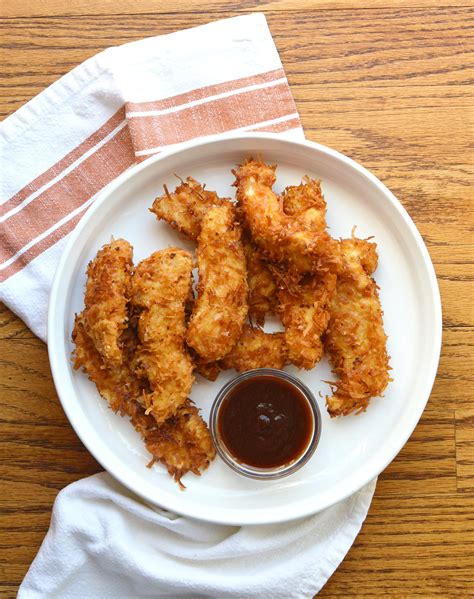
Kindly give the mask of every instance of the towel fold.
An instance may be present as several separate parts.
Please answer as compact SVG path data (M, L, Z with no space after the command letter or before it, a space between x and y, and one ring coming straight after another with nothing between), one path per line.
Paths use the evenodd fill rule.
M104 472L70 485L58 495L54 507L50 530L18 593L18 599L33 599L45 597L111 599L154 597L174 599L179 597L231 599L307 599L317 593L337 567L354 540L366 515L375 487L375 481L348 499L312 517L281 524L239 527L216 525L181 517L145 504Z

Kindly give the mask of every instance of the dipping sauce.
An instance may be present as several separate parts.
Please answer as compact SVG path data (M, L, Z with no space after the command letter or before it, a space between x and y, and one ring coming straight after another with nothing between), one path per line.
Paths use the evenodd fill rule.
M305 395L291 383L278 377L265 375L243 380L232 388L220 407L217 423L220 436L228 451L238 461L257 468L274 468L286 465L299 458L304 453L311 441L315 428L313 413Z

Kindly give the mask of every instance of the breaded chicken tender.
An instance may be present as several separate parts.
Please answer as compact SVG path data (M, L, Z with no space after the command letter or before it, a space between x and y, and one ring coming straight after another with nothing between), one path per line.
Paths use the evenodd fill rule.
M281 199L271 190L275 180L275 167L250 158L234 172L236 178L237 198L245 214L245 218L255 242L270 261L286 264L289 269L295 269L299 273L337 271L339 264L337 242L329 236L326 231L313 230L284 212Z
M165 185L165 195L156 198L150 210L160 219L164 220L172 227L188 236L193 240L197 240L201 227L201 222L204 216L211 207L222 205L230 200L220 198L215 192L206 190L204 186L189 176L184 183L178 186L174 192L170 193Z
M179 406L174 416L165 421L162 425L158 425L152 415L147 415L144 409L136 402L129 405L129 415L135 428L141 435L149 452L154 457L148 466L152 466L154 462L161 462L167 469L169 474L184 488L180 478L189 472L199 475L207 468L215 456L215 450L210 433L206 424L201 417L198 410L188 398L183 404Z
M299 368L311 369L318 363L323 354L322 336L326 330L329 319L329 306L336 287L336 275L328 272L321 275L306 274L301 281L291 281L287 285L284 275L281 279L283 285L279 292L279 305L278 312L285 328L285 341L288 348L289 361ZM291 216L305 229L312 231L326 231L326 203L321 191L320 182L306 176L300 185L287 187L282 194L283 211Z
M222 369L228 369L232 368L240 372L258 368L269 368L282 369L287 362L287 350L285 344L283 333L265 333L260 329L244 325L241 337L236 345L226 357L219 362Z
M82 318L83 325L98 351L106 360L119 365L122 357L119 339L127 324L127 303L129 299L133 249L127 240L119 239L103 246L94 260L89 263L87 270L87 279L84 303L85 307Z
M82 368L96 385L101 396L108 401L111 408L122 415L127 415L137 431L142 437L148 450L153 455L150 465L157 461L161 462L167 469L170 475L182 486L181 477L190 471L199 476L201 471L206 469L215 456L215 450L208 428L189 398L178 408L176 415L159 425L151 414L146 414L145 408L140 404L146 382L138 378L131 367L134 350L138 342L131 327L125 330L123 336L123 359L120 367L107 363L97 351L92 341L85 332L81 314L76 319L73 335L75 346L75 356L74 365L75 369Z
M248 292L246 262L241 240L240 228L236 222L234 208L230 203L220 206L211 208L203 218L201 230L198 240L197 258L199 274L198 292L186 335L187 344L194 349L204 363L221 359L229 352L239 339L248 310L247 297Z
M287 187L282 194L283 211L289 216L296 217L301 224L306 228L316 231L325 231L327 226L326 219L326 210L327 206L321 190L320 181L304 176L301 185Z
M215 192L206 190L202 185L189 176L185 182L176 188L175 192L170 193L165 186L166 195L156 198L150 211L154 213L159 219L163 219L180 232L185 234L192 240L197 241L201 228L202 219L211 207L222 205L232 200L220 198ZM249 293L248 300L250 316L254 316L257 324L263 324L266 313L273 311L276 305L276 285L270 272L261 258L248 236L244 236L243 243L247 261ZM212 377L212 373L207 373Z
M299 284L284 288L279 291L279 305L278 312L285 329L284 338L288 351L288 360L298 368L311 369L319 362L323 354L323 348L322 337L328 325L330 313L330 303L336 287L336 275L329 272L321 276L315 275L306 276Z
M127 328L123 333L121 341L121 360L118 366L115 362L107 361L98 351L92 339L87 335L84 320L84 314L82 313L76 316L72 339L75 345L74 354L74 368L83 370L96 385L101 396L106 399L113 410L123 415L127 413L127 403L141 397L143 387L141 382L130 366L133 352L127 342Z
M195 372L204 378L210 381L215 381L217 378L221 370L219 366L218 362L211 362L203 363L195 360Z
M143 396L147 413L152 413L159 424L175 415L178 409L185 401L191 389L194 379L192 372L194 367L190 356L186 350L184 341L186 329L185 320L185 305L191 293L193 260L191 254L179 248L170 248L154 253L137 265L132 282L132 305L139 311L138 324L138 333L140 342L135 355L135 370L139 376L148 379L151 391Z
M383 316L377 290L377 286L371 276L377 265L376 245L365 240L353 238L342 240L340 244L343 258L343 269L337 280L336 292L331 300L329 325L325 337L325 346L333 367L333 371L340 379L331 384L333 396L326 399L329 414L333 416L346 415L356 411L365 411L371 398L382 394L390 380L389 373L389 358L386 347L386 337L383 326Z
M277 305L277 284L273 275L267 264L261 257L255 245L247 238L245 238L243 244L247 265L247 278L249 291L248 296L248 309L249 317L254 319L258 325L263 326L266 314L275 312Z

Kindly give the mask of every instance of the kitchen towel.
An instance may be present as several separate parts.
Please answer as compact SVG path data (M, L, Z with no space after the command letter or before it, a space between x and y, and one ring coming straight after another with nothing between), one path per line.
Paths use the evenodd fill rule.
M73 599L136 599L148 597L180 598L253 599L309 599L318 592L340 563L354 540L367 513L375 487L375 480L353 496L314 516L286 523L270 525L236 527L210 524L175 515L148 505L125 489L108 474L101 473L72 484L58 494L54 507L50 530L19 591L18 599L62 598Z
M251 14L111 48L81 64L0 124L1 155L0 246L0 299L25 321L32 331L45 341L48 297L57 262L73 228L103 188L125 170L152 155L195 138L238 131L266 131L297 138L304 138L299 116L264 15ZM199 522L148 506L118 484L105 472L68 486L57 497L48 534L19 591L19 598L40 597L307 597L319 590L346 554L364 521L375 487L375 480L349 499L315 516L284 524L235 528Z
M2 156L0 220L1 232L0 255L0 297L41 339L46 340L46 316L49 293L56 266L69 234L102 189L130 166L154 154L194 138L236 131L269 131L304 138L300 120L277 52L263 14L256 14L214 22L204 26L110 48L79 65L0 124Z

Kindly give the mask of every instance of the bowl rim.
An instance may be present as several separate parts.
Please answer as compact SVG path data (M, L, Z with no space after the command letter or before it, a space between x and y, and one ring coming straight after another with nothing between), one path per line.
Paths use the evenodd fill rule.
M127 488L151 503L178 513L201 520L230 525L244 525L265 524L288 521L321 511L353 495L380 474L398 454L413 432L428 402L436 376L440 356L442 335L442 314L440 294L433 265L427 249L419 232L404 207L389 189L373 174L354 160L335 150L313 141L289 139L273 133L238 133L210 136L189 141L151 157L127 170L102 189L95 201L71 233L57 267L50 292L48 314L48 352L54 384L63 408L71 425L85 446L106 471ZM340 493L335 498L331 495L326 501L304 503L304 508L294 514L282 509L276 514L268 510L244 517L229 514L223 507L223 513L217 510L210 511L197 503L180 510L181 503L170 497L156 497L142 489L134 488L117 464L118 460L111 451L98 456L94 446L73 413L73 406L68 400L67 376L61 370L64 363L68 364L70 358L64 355L64 332L55 317L64 291L61 281L68 266L69 256L81 234L105 201L122 185L156 163L189 151L231 141L240 142L272 142L316 151L349 167L373 184L398 213L411 236L420 254L427 278L434 317L432 325L433 341L428 367L425 371L425 384L423 396L410 411L405 432L391 448L390 452L382 452L374 459L376 466L370 469L366 466L362 468L357 482Z

